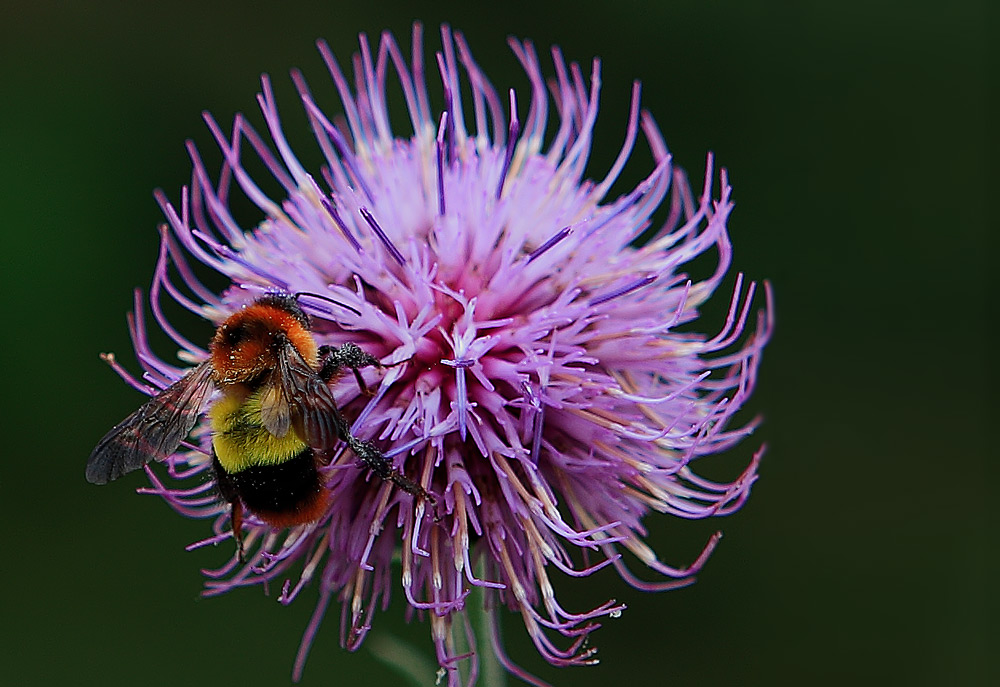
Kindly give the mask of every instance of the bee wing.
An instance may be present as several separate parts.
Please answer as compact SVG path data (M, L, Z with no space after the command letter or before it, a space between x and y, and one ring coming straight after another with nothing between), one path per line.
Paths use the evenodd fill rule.
M261 419L265 428L276 436L283 436L294 423L297 429L301 429L303 439L308 446L322 450L333 448L347 429L329 387L305 361L294 346L288 344L278 353L278 363L272 374L269 387L262 396Z
M279 364L271 374L270 379L261 393L261 420L265 429L276 437L284 437L288 432L291 426L291 417L292 413L291 402L292 397L286 381L288 375Z
M152 398L107 433L99 442L89 457L86 470L86 479L93 484L105 484L141 467L153 460L163 460L174 452L193 427L212 388L212 368L206 360L175 383Z

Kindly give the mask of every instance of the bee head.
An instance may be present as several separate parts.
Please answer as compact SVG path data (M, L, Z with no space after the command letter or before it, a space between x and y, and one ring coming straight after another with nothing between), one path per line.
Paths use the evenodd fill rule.
M278 358L288 346L294 347L302 358L313 367L317 366L317 346L310 332L309 319L294 297L273 294L264 297L231 315L217 329L210 346L216 383L224 384L248 382L275 368L278 363Z

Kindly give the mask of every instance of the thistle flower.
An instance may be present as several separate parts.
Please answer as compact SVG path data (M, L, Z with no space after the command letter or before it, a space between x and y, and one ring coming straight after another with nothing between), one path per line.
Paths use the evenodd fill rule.
M286 142L268 77L258 98L270 142L239 115L227 132L205 115L225 162L214 180L192 143L193 176L176 206L157 192L166 220L149 300L153 316L188 364L204 360L207 351L181 335L162 315L162 294L215 324L267 291L322 293L350 307L308 301L319 344L355 343L388 365L366 372L367 396L349 375L333 389L354 434L380 446L398 470L436 496L436 504L420 500L361 469L346 451L324 473L333 495L320 521L276 532L248 513L244 521L247 561L234 558L207 576L206 595L276 581L285 605L314 582L320 597L294 668L297 677L331 599L341 602L342 645L355 650L370 629L373 611L400 585L410 612L429 620L437 660L451 685L475 682L478 669L467 605L473 588L484 592L495 655L509 671L540 684L510 661L499 642L497 607L517 611L540 654L554 666L595 663L587 635L624 607L612 600L583 613L565 610L554 597L552 575L584 576L609 565L640 590L670 589L689 584L717 544L717 533L689 566L669 566L643 541L644 519L652 510L684 518L720 517L741 508L755 480L760 451L731 483L715 483L695 473L695 460L729 449L757 426L729 422L750 394L771 327L770 306L759 314L755 332L744 334L755 286L737 277L726 323L717 334L694 334L698 311L722 283L732 259L726 224L733 205L725 170L715 198L712 157L696 198L633 87L625 142L614 164L600 182L583 179L598 110L599 61L587 73L552 49L555 77L546 85L539 58L530 42L510 42L531 83L526 117L522 120L514 90L502 98L477 66L463 38L444 27L436 63L445 95L439 113L431 107L419 24L414 30L409 64L392 36L383 34L374 53L362 35L352 88L326 43L318 44L343 105L343 118L331 118L317 106L301 73L291 73L325 163L315 175L302 166ZM147 468L154 492L185 516L214 518L214 534L189 549L231 538L229 515L210 482L211 432L203 421L169 463L170 487ZM130 329L147 384L119 372L147 394L169 385L187 371L158 359L149 348L138 291ZM656 165L636 188L614 199L609 192L642 131ZM387 81L399 81L413 130L394 134L387 107ZM238 190L264 213L256 227L240 227L232 214L230 193ZM245 156L256 155L282 188L282 198L269 197L246 170ZM709 278L693 282L683 271L686 262L714 248L719 262ZM191 258L228 277L232 285L219 296L197 280ZM662 579L645 582L626 567L625 551ZM652 212L668 201L665 224L650 231ZM556 124L546 140L551 106Z

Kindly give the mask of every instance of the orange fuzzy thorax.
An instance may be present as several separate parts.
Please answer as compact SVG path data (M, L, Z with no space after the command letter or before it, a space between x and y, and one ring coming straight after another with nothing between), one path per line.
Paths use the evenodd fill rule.
M283 334L311 368L318 369L318 347L311 333L293 314L275 305L258 303L247 307L233 314L218 328L210 346L215 379L221 385L248 382L259 375L273 369L277 365L276 348L276 335Z

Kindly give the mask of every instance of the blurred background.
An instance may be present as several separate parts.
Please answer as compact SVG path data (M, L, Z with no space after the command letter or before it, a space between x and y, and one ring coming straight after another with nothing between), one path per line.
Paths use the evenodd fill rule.
M716 527L726 536L694 587L662 594L637 593L609 571L558 586L564 608L583 611L613 596L630 607L592 637L603 663L592 669L551 669L537 657L516 616L507 617L504 631L513 657L556 686L601 685L627 677L671 685L999 684L995 501L986 450L987 424L995 411L995 361L986 344L987 300L986 184L988 31L983 3L881 2L594 1L517 3L382 2L369 5L307 0L256 7L236 2L4 2L0 4L0 208L6 394L0 396L6 439L0 470L3 537L0 661L3 684L288 684L297 644L312 610L315 589L286 609L256 588L200 601L200 568L218 565L229 551L182 549L207 533L207 523L179 518L158 499L133 493L145 480L137 473L106 489L86 484L82 468L96 440L142 400L96 357L109 349L134 371L124 318L134 286L148 287L157 250L155 187L177 200L190 171L184 140L215 148L199 114L205 108L226 124L237 110L255 114L260 72L272 74L294 142L308 137L287 72L299 66L328 104L335 101L313 41L325 36L343 65L355 50L357 32L393 31L408 51L411 21L424 21L428 51L438 48L437 26L444 20L465 33L479 62L498 88L517 87L527 102L524 75L504 42L508 34L533 40L547 62L547 47L557 43L571 60L604 59L603 94L591 175L601 178L621 146L632 79L643 81L643 103L655 116L679 164L699 180L708 150L731 172L736 208L731 224L736 269L775 284L778 325L750 411L766 414L763 428L733 454L705 461L708 473L734 476L761 441L770 446L748 506L732 518L695 523L649 518L650 538L667 563L686 565ZM401 684L365 647L351 655L338 647L338 610L331 610L306 667L303 684ZM426 623L405 624L399 595L372 632L432 653ZM623 176L622 189L648 173L648 155L641 152ZM195 340L211 331L191 321L184 331ZM705 326L722 324L724 294Z

